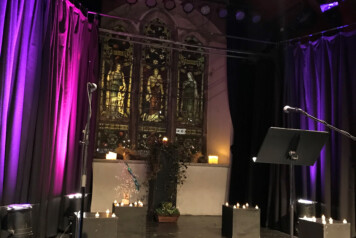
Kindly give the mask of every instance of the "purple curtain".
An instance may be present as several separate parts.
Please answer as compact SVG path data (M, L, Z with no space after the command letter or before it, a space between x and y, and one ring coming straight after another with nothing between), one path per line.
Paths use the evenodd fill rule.
M310 114L328 122L333 125L349 132L354 135L356 134L356 51L356 32L342 33L328 37L324 36L314 42L298 43L286 47L285 74L285 104L302 108ZM352 234L355 235L355 176L356 154L356 142L346 137L332 131L300 114L288 114L287 119L287 124L292 127L305 129L330 131L330 137L329 141L322 151L320 157L314 166L297 169L297 196L314 200L324 203L326 208L326 216L331 216L338 219L346 219L352 222Z
M0 0L0 41L1 45L0 66L1 71L0 114L0 205L15 203L40 203L40 237L56 235L59 209L59 203L53 204L54 199L62 195L80 191L81 162L80 157L81 148L79 143L87 118L88 100L86 86L88 82L96 82L98 77L98 29L97 22L89 23L87 18L67 0ZM90 174L94 139L95 109L92 113L90 140L87 168ZM95 92L92 102L96 102Z

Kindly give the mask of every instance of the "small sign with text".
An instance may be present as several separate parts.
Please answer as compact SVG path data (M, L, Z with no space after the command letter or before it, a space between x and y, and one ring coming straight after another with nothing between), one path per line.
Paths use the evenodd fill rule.
M182 135L186 134L186 129L180 128L176 128L176 134L181 134Z

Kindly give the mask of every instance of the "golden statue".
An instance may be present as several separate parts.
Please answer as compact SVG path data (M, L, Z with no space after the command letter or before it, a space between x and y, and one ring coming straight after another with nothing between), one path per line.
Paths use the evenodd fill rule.
M117 63L115 70L116 71L109 71L107 77L107 82L109 83L110 95L110 103L111 111L114 112L118 112L123 115L124 113L124 100L126 88L125 77L124 79L124 74L121 70L121 65Z

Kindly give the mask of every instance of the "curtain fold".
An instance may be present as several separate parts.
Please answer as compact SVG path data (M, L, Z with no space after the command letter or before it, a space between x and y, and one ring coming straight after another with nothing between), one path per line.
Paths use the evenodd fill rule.
M310 114L352 134L356 134L356 80L356 32L342 33L328 37L324 36L315 41L286 46L286 60L285 95L284 100L286 104L302 108ZM356 153L355 142L346 137L328 129L324 125L317 123L303 115L290 114L285 123L292 127L313 130L323 130L330 131L330 139L322 151L320 157L314 166L297 168L297 196L318 201L324 203L326 208L326 216L331 216L341 220L345 218L352 223L352 235L355 236L355 175Z
M56 235L60 202L57 198L67 193L80 192L81 158L81 149L79 141L87 120L88 101L87 90L87 82L98 82L98 26L97 21L90 23L86 17L67 0L9 0L0 2L0 41L1 45L0 64L0 125L0 206L15 203L35 203L40 205L39 237L44 237ZM93 110L90 128L90 143L88 151L88 173L90 176L92 155L94 142L95 110ZM95 92L92 101L97 102Z

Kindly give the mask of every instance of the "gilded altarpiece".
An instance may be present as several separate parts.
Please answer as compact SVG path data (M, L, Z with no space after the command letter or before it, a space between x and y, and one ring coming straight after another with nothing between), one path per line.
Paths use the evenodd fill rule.
M190 36L185 39L185 43L188 45L194 45L197 47L183 47L184 50L179 54L178 69L177 102L176 128L185 129L185 134L176 134L176 141L184 145L186 149L191 151L193 155L192 161L196 162L201 161L204 157L205 150L204 137L204 109L205 87L205 65L206 61L203 50L199 47L201 44L194 36Z
M154 40L145 40L145 45L142 49L141 70L140 80L139 113L138 145L138 149L148 149L147 142L152 134L159 138L166 134L167 120L167 113L168 91L170 60L171 54L167 44L161 42L155 42ZM154 19L144 27L144 35L149 37L163 39L171 39L171 33L165 24L158 19ZM157 43L163 46L161 47L156 47Z
M101 64L101 77L99 85L99 101L98 124L96 146L98 153L106 153L109 151L115 151L115 149L121 146L130 148L130 140L128 136L131 100L132 73L133 61L133 45L125 38L115 35L107 34L101 36L102 57ZM118 26L113 29L116 31L125 32L122 26Z

